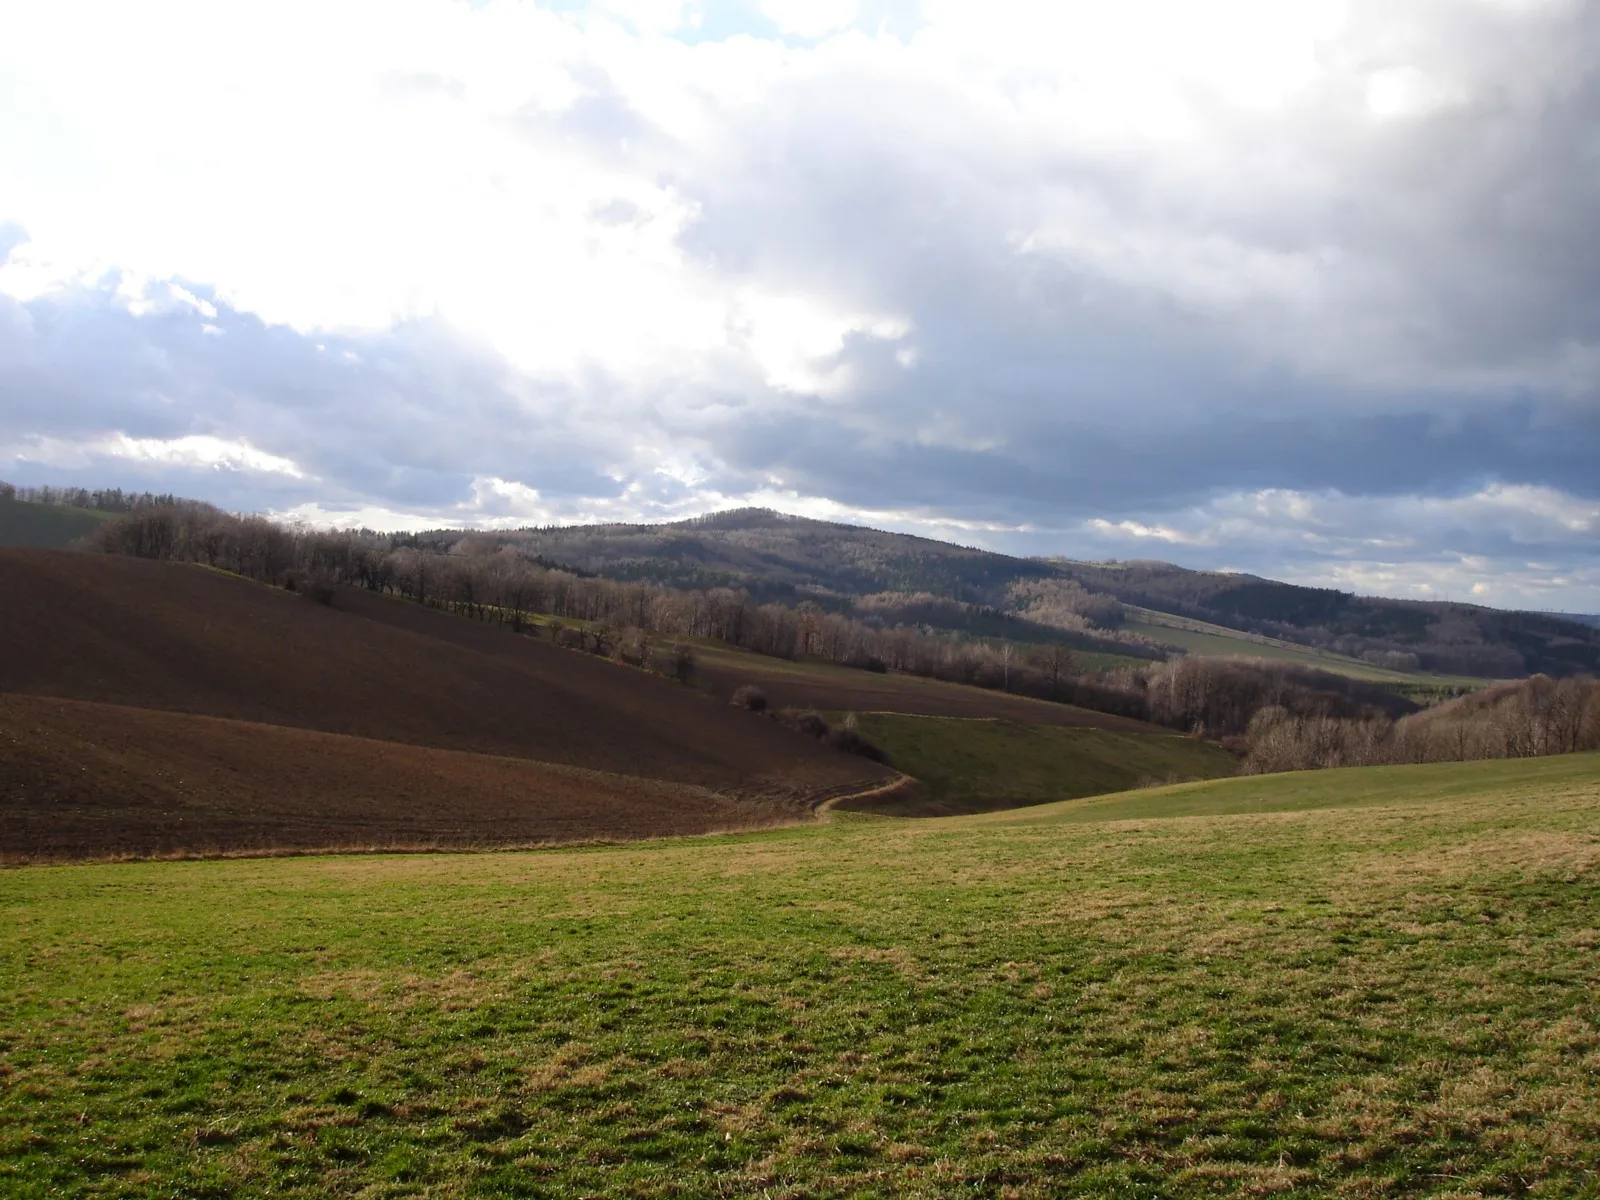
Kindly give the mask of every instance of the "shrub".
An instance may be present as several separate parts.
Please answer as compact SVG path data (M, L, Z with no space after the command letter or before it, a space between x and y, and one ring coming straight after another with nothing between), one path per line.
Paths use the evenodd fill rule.
M740 687L734 692L731 701L734 706L741 707L749 711L759 713L766 712L768 708L768 699L764 691L754 685L747 684Z
M696 668L696 659L692 646L676 644L669 647L664 656L668 663L672 677L685 684L690 683Z
M691 647L673 643L655 643L649 645L645 669L652 673L687 684L692 678L695 667L695 658Z
M886 765L891 762L888 753L860 733L857 729L846 726L840 726L831 730L827 736L827 741L840 750Z
M637 667L645 667L650 661L655 650L645 633L637 628L628 628L615 641L614 652L617 659L625 664Z
M316 577L302 571L288 571L283 578L283 586L286 591L295 592L316 603L327 606L332 604L335 597L335 588L331 582Z
M583 630L575 627L563 626L553 624L551 628L552 641L557 645L568 648L581 650L586 649L586 636Z
M788 727L820 740L828 737L830 730L828 722L818 713L813 710L784 709L777 714L778 720Z

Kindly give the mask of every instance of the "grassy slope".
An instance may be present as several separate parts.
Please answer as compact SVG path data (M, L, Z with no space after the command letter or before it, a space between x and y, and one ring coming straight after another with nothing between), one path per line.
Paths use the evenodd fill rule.
M879 712L858 716L860 731L891 753L895 767L917 778L925 786L911 803L900 802L880 811L929 815L1007 808L1124 790L1156 782L1214 778L1236 773L1237 760L1217 745L1157 730L1134 733L1046 725L988 718L946 718Z
M1384 684L1423 703L1487 686L1488 680L1477 677L1393 670L1341 655L1319 651L1277 639L1250 634L1180 616L1139 608L1129 609L1136 619L1124 623L1123 628L1170 645L1180 646L1193 655L1258 657Z
M1398 683L1434 678L1418 672L1403 672L1380 667L1346 656L1321 652L1277 639L1249 634L1204 622L1147 609L1131 608L1132 619L1123 627L1159 641L1179 646L1193 654L1220 656L1246 655L1310 667L1367 680Z
M89 533L111 514L96 511L39 504L0 498L0 546L51 548L64 547Z
M1352 768L1220 779L1130 793L1096 796L1030 809L1025 818L1014 814L1009 819L1037 823L1071 823L1284 813L1375 805L1450 803L1491 799L1509 789L1545 786L1600 786L1600 757L1591 754L1537 759ZM1006 820L1006 814L997 814L989 819Z
M0 1191L8 1195L790 1195L801 1196L1593 1195L1600 1177L1600 933L1600 757L1237 781L1104 803L1101 823L1062 821L1073 806L935 823L856 818L779 834L543 854L278 860L24 869L0 877ZM1310 786L1333 808L1152 821L1148 804L1305 803Z

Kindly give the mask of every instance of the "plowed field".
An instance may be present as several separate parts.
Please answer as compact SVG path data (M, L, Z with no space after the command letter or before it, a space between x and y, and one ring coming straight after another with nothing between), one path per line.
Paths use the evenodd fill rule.
M896 673L881 674L817 661L785 661L721 645L699 650L698 686L724 698L740 685L759 685L774 707L858 712L889 712L925 716L986 718L1072 728L1090 728L1130 734L1149 734L1152 727L1136 720L1073 706L976 687Z
M735 797L698 787L527 760L438 749L256 723L29 696L0 695L0 855L13 860L126 854L147 855L279 850L466 847L648 837L762 826L805 815L807 798L801 793Z
M665 680L382 596L343 591L333 607L198 567L50 551L0 550L0 692L10 693L0 745L0 853L71 846L78 853L285 846L501 843L644 836L790 819L813 798L880 782L891 773ZM19 694L119 707L101 710L23 703ZM165 720L129 714L128 709L162 710ZM308 731L346 736L341 740L296 737ZM248 723L187 722L179 714Z

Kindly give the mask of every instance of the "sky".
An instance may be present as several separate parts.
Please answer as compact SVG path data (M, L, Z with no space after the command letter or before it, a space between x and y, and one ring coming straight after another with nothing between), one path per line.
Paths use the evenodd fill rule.
M1588 0L1055 0L545 0L16 0L0 22L0 477L14 483L154 488L321 526L404 528L665 520L751 504L1027 554L1160 559L1375 594L1600 613L1600 6Z

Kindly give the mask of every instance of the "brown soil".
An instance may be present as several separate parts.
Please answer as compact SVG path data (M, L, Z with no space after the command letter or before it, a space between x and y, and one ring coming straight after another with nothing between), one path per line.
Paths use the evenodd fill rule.
M512 758L436 749L262 724L50 698L0 694L0 854L9 860L91 856L353 848L462 847L692 834L794 821L809 813L813 799L805 794L734 797L701 788Z
M714 787L773 781L827 786L863 775L863 764L667 680L396 599L346 588L329 608L289 593L194 566L51 551L0 550L0 690L204 714L445 748L520 757Z
M0 851L10 849L11 829L37 826L45 809L13 823L14 779L64 788L79 752L98 765L80 772L97 790L65 792L84 812L68 842L96 854L134 843L180 850L182 828L167 818L161 772L190 750L224 766L191 768L195 778L226 779L229 771L275 781L314 807L321 786L328 842L288 837L301 819L250 784L217 795L238 800L188 798L212 815L185 846L247 845L391 844L405 839L522 841L635 836L718 827L733 819L724 805L743 795L763 810L755 822L790 815L809 798L882 782L892 774L667 680L391 598L345 589L331 607L204 568L65 552L0 549L0 691L252 722L250 734L231 734L227 753L213 744L224 725L107 717L107 745L92 740L89 718L9 706L0 769L7 811ZM397 769L357 787L358 776L382 763L369 743L356 738L583 768L630 780L594 786L586 814L568 781L560 815L495 833L492 779L512 781L511 767L470 766L469 755L417 757L419 778L446 781L450 770L466 771L459 794L444 782L417 787L437 790L441 801L419 825L397 830L409 809L385 807ZM693 820L664 808L656 826L643 818L644 781L686 785L707 805ZM283 783L288 731L260 731L262 724L348 736L323 743L298 784ZM442 823L454 797L471 797L456 836ZM123 796L148 796L149 803L122 805Z
M983 717L1071 727L1089 727L1129 733L1151 733L1152 726L1128 718L1002 692L895 673L883 674L822 664L791 663L751 653L718 649L701 656L698 686L726 701L737 687L752 683L765 691L771 706L834 711L882 711L931 716Z

